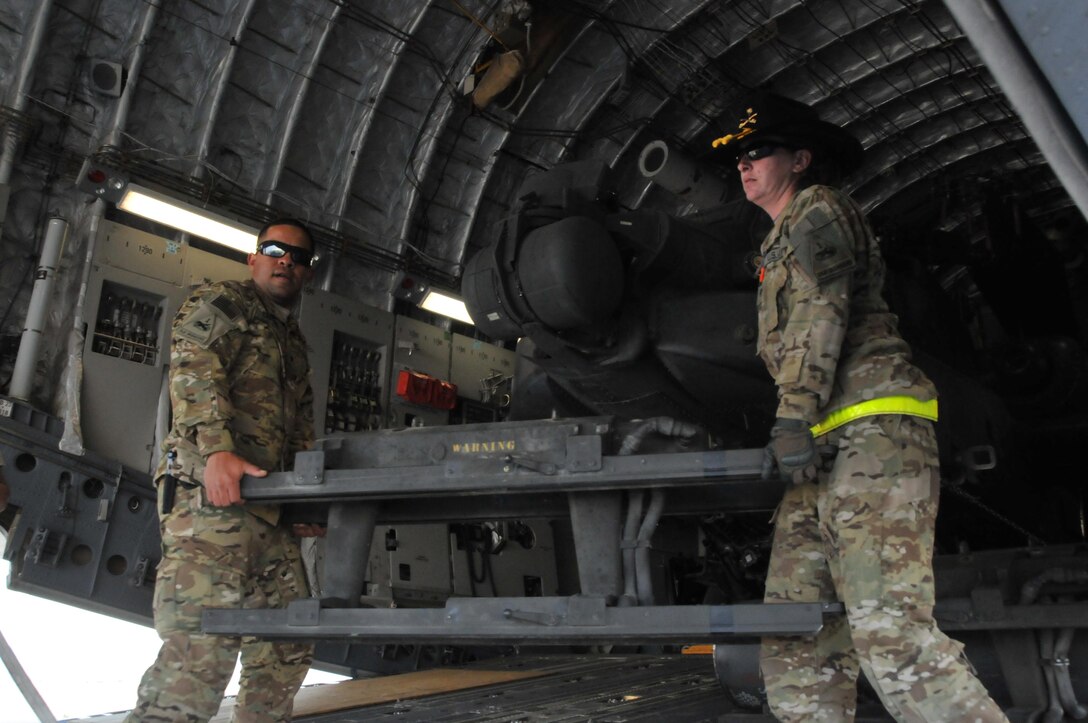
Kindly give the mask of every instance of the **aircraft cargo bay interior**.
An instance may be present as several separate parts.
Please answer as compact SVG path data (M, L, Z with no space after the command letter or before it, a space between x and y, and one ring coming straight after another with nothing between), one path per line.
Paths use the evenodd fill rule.
M1088 715L1088 263L1088 98L1083 90L1088 9L1059 0L0 0L0 540L9 592L156 629L164 645L126 685L131 697L98 721L153 719L157 704L186 720L310 720L805 721L857 696L856 720L1074 721ZM0 608L0 654L21 721L66 716L4 636L51 624ZM240 649L241 693L224 701L219 671L199 702L182 670L232 667ZM345 679L295 692L310 667Z

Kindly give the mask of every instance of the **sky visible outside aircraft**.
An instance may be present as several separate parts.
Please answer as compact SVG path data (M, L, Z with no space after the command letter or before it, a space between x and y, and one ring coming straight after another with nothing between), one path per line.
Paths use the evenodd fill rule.
M10 562L0 560L0 631L56 719L77 718L129 710L136 703L136 688L140 678L157 653L160 641L153 629L7 589ZM0 667L0 723L33 723L36 718L6 668ZM342 681L343 676L311 670L304 685ZM227 695L237 693L237 671L228 687Z

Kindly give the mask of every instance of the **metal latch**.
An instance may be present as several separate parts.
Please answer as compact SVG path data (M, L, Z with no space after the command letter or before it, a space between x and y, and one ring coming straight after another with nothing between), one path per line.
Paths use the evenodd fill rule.
M503 459L504 464L503 469L504 472L509 472L516 468L522 468L531 470L542 474L551 476L557 474L557 468L554 463L535 460L528 457L520 457L512 455L506 455Z

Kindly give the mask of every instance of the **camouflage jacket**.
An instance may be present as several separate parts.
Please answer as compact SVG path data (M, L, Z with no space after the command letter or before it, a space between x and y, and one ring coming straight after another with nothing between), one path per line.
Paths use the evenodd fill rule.
M761 246L762 264L758 301L759 323L758 351L778 387L779 403L776 416L818 423L829 413L868 399L903 395L926 401L936 397L936 389L926 376L910 362L910 348L898 333L896 316L890 312L882 296L885 269L878 245L860 208L849 196L831 187L815 185L799 191L781 213Z
M176 451L175 476L186 482L202 483L205 460L214 452L231 451L269 472L291 469L295 453L310 447L314 437L313 398L305 338L288 311L263 295L252 282L228 281L199 287L182 306L173 322L169 379L169 389L172 406L172 427L164 442L163 455L155 478L167 472L167 451ZM273 524L278 520L279 506L247 505L249 511Z

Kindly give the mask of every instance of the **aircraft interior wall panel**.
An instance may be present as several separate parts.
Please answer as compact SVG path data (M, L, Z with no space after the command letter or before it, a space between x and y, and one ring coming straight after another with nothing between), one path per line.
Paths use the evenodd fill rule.
M1067 0L1035 0L1031 2L999 0L999 4L1036 63L1060 99L1071 120L1078 128L1082 137L1088 137L1088 98L1084 91L1084 69L1088 60L1088 49L1083 42L1085 9L1081 7L1073 10ZM1080 22L1076 22L1075 14L1080 14Z
M511 386L516 359L516 353L496 345L453 332L451 346L450 381L457 385L458 396L465 400L496 409L509 406ZM473 419L466 418L464 422L491 421L495 419Z
M396 394L395 389L399 372L406 370L421 373L446 381L450 380L451 334L424 322L399 315L396 319L392 357L390 401L389 406L391 427L396 428L416 425L439 426L449 423L449 414L447 410L411 403Z
M394 604L398 606L433 606L443 604L452 591L449 561L449 550L447 536L447 524L425 524L380 526L376 528L368 566L366 594L372 604Z
M182 297L180 288L146 276L99 264L93 268L88 284L87 307L88 330L83 353L84 374L81 394L82 428L86 448L143 472L150 472L155 446L155 422L168 364L169 323ZM135 338L134 314L151 320L153 337Z
M102 221L88 286L86 315L88 326L83 356L84 378L81 395L85 447L143 472L151 472L157 460L155 432L169 359L170 326L177 311L190 292L189 284L249 277L245 264L110 221Z
M245 281L251 279L251 273L247 264L237 262L197 248L188 247L186 253L183 280L186 290L214 281L238 280Z
M103 219L100 225L95 252L95 265L124 270L161 281L179 288L182 284L188 248L174 241Z
M160 555L158 525L153 490L143 484L147 477L131 477L115 463L91 452L74 459L57 449L57 437L20 428L20 424L0 419L0 447L6 460L5 475L20 508L5 536L3 556L12 563L9 588L144 624L150 624L154 567Z
M127 465L143 472L150 472L155 444L155 417L164 377L164 368L158 364L150 366L92 351L91 345L102 343L96 333L89 342L84 355L84 381L81 394L82 401L84 446L101 454L110 456Z
M370 603L379 605L418 606L440 605L450 596L491 596L494 590L500 596L550 596L558 593L558 577L552 528L547 520L533 519L498 524L505 544L498 553L484 552L473 546L460 546L446 524L387 525L376 528L368 562L366 595Z
M518 597L557 596L559 591L555 544L552 525L545 519L527 519L497 523L506 543L498 553L482 553L477 550L458 549L454 542L450 543L454 594L460 596L492 596L492 579L497 597ZM484 555L487 555L487 567L483 567ZM470 554L474 556L470 567Z

